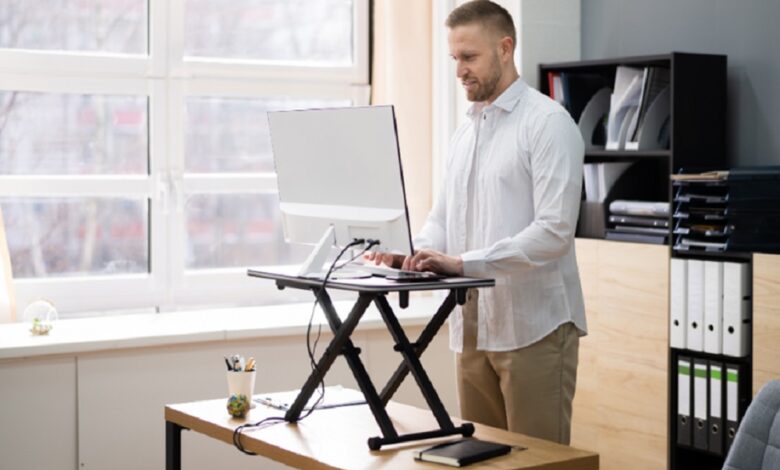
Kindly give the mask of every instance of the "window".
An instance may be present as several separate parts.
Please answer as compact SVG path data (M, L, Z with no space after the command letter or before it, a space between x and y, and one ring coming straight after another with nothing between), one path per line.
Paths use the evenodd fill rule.
M273 110L360 105L368 103L368 0L177 0L161 1L141 0L6 0L0 4L0 153L0 196L11 255L19 308L40 297L52 300L63 313L157 308L163 311L192 306L268 303L295 300L296 296L277 294L274 286L246 278L246 267L300 262L309 249L285 244L281 231L266 114Z

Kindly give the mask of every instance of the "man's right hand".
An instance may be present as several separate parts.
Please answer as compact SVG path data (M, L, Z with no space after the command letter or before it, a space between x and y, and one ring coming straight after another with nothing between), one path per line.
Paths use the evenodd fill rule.
M364 255L364 259L369 261L373 261L377 265L384 264L391 267L399 269L401 268L405 260L406 256L387 253L370 252Z

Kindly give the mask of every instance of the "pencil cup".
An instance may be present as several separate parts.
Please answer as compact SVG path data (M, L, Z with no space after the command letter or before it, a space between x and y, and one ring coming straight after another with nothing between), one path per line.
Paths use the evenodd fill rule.
M236 395L245 395L251 404L252 397L254 390L256 374L256 371L227 371L228 392L229 390L228 396L235 394Z

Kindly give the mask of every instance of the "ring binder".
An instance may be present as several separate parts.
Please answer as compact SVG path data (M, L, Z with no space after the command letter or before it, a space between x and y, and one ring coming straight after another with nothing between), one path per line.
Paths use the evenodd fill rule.
M723 365L717 362L710 362L709 367L710 371L709 376L709 412L708 417L709 437L708 448L712 452L722 456L723 450L723 422L722 418L723 402L722 397L723 393L722 380Z
M691 407L691 359L681 356L678 358L677 371L678 376L677 387L678 398L677 403L678 407L677 412L677 443L686 446L690 446L692 442Z
M693 437L694 447L704 450L708 449L709 434L708 431L708 380L707 361L700 359L694 359L694 414Z
M704 301L705 297L704 284L704 261L692 259L688 261L688 285L687 314L688 318L687 327L687 348L696 351L703 351L704 345Z

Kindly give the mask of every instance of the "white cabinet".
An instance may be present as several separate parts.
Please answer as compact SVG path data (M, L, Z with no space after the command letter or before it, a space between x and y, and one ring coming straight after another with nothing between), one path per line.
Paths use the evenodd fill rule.
M18 470L77 470L76 367L76 360L72 357L53 358L0 361L0 468Z

